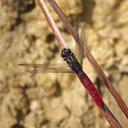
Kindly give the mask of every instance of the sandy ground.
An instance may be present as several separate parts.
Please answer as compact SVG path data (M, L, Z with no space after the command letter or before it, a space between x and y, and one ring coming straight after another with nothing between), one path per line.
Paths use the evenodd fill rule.
M0 73L0 128L111 128L90 98L75 75L70 73L32 73L28 73L25 68L17 66L20 63L33 63L50 65L52 63L61 66L65 64L60 56L60 51L56 40L43 15L38 7L33 0L1 0L0 3ZM127 87L128 79L128 0L78 0L64 0L66 1L56 0L74 26L75 22L79 17L79 23L80 25L86 22L86 34L84 34L88 45L93 55L108 77L127 105L128 107L128 91ZM99 89L105 102L122 125L124 128L128 128L128 121L125 117L116 103L104 85L99 79L96 73L86 58L85 57L83 65L84 69L91 79ZM74 42L71 36L67 32L62 23L52 9L48 3L49 9L69 46L72 48L74 47Z

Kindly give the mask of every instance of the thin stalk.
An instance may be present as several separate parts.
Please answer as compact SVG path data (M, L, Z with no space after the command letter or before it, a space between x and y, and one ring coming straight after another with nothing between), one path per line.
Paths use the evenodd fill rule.
M56 25L56 24L53 19L48 10L45 4L44 0L37 0L37 2L44 14L48 22L56 37L58 41L61 48L61 49L66 48L66 44L57 26Z
M112 85L110 81L105 74L102 69L96 61L94 57L92 55L89 49L85 43L84 44L83 40L80 39L79 35L72 26L69 21L65 15L54 0L48 0L50 4L56 12L64 24L68 31L73 37L75 39L76 43L79 43L82 47L84 51L85 57L86 55L88 59L96 71L99 77L105 84L107 88L116 101L123 112L128 119L128 109L126 105L116 90Z
M78 76L80 80L84 87L85 87L92 98L98 107L100 111L101 111L112 127L113 128L122 128L122 127L119 122L118 122L114 116L110 111L106 105L104 103L99 93L95 87L94 86L94 85L84 72L83 71L84 76L82 77L83 76ZM56 25L54 21L51 16L50 17L50 13L49 13L44 1L45 0L39 0L43 2L39 2L42 10L45 14L46 18L50 25L51 25L51 21L50 23L51 19L52 19L52 23L53 21L55 26L53 27L52 25L52 29L54 33L56 30L55 30L57 27L58 31L59 31L59 30ZM92 92L89 92L90 90L90 86L92 90L93 91L95 91L95 95L96 93L98 97L96 98L92 93ZM65 39L61 39L59 43L60 43L60 45L62 40L65 41L63 40ZM58 35L55 34L55 35L58 39ZM101 99L100 100L100 104L99 101L97 98ZM59 34L60 33L61 38L63 38L61 35L60 31ZM86 79L88 82L89 83L86 83Z

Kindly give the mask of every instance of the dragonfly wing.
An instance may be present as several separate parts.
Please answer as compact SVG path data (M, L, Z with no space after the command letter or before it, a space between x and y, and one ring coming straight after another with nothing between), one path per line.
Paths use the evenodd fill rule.
M83 45L85 44L81 45L78 43L76 43L75 50L75 56L76 56L78 60L82 67L83 63L84 56L84 52ZM80 25L77 25L77 29L80 37L83 41L84 42L86 43L86 25L84 22L82 25L81 23L81 27L80 31L78 30L79 26Z
M87 44L87 27L88 27L86 23L82 23L80 29L81 27L80 32L80 37L84 43L83 45ZM83 57L85 57L84 52L84 50L82 47L84 46L80 46L81 48L82 49L83 49L82 54L83 52L82 56L83 54Z
M81 66L83 65L83 60L84 56L83 55L83 51L78 43L75 45L75 55Z
M19 64L20 66L24 66L27 72L34 73L42 73L40 72L45 73L73 73L69 67L65 64L52 64L48 65L44 64Z

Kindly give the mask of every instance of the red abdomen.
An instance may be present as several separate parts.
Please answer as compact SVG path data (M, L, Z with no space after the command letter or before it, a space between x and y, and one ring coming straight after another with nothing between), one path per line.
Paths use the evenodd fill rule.
M78 76L80 80L83 85L87 90L89 94L90 94L92 98L98 106L102 109L103 109L104 105L104 103L102 99L100 94L92 82L86 74L82 71L82 72L78 74Z

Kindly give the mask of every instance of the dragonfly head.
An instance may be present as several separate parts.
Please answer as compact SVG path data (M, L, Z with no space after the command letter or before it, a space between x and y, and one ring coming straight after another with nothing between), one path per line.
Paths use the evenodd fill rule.
M69 49L63 48L65 49L62 49L61 55L64 59L64 60L71 54L71 50Z

